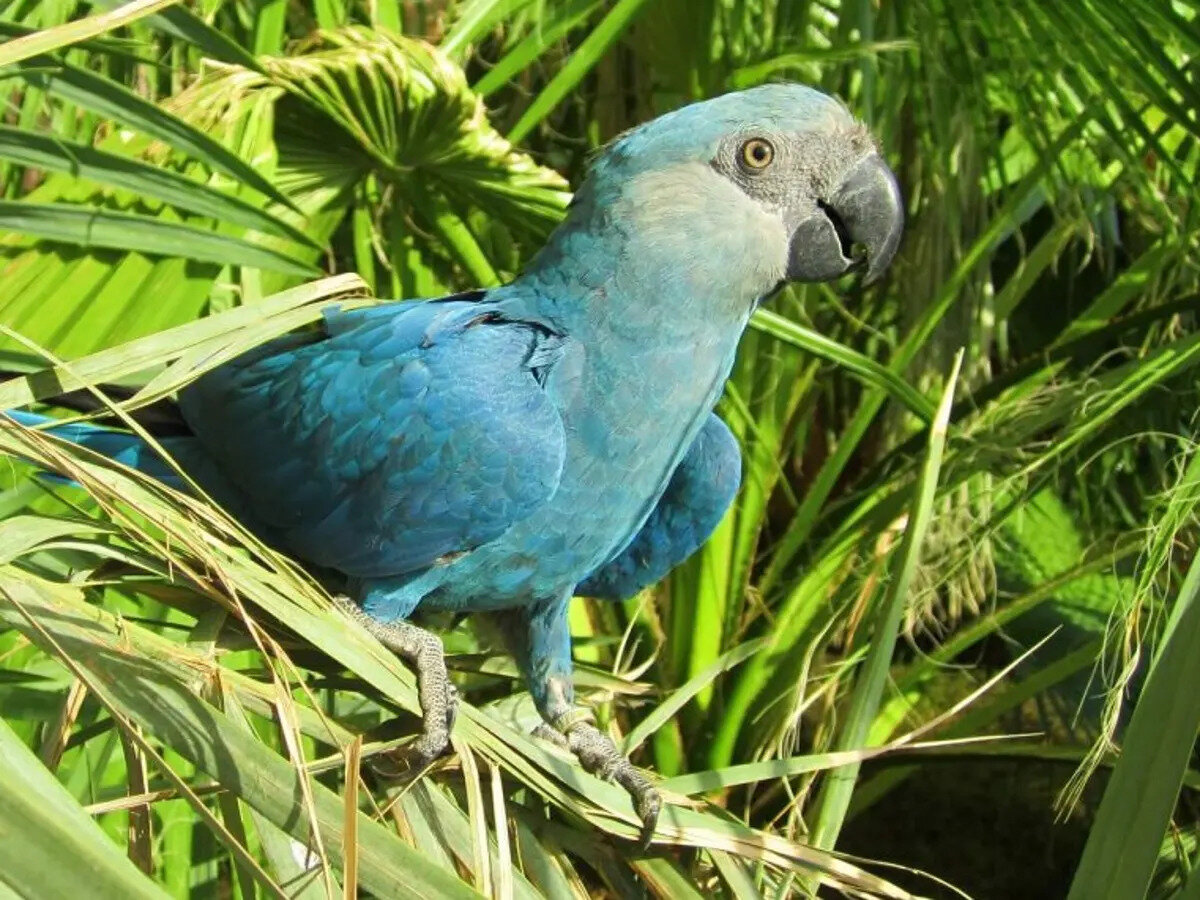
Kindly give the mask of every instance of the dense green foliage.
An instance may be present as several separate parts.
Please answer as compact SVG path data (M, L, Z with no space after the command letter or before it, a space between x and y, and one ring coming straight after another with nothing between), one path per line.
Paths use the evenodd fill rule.
M1192 0L967 0L206 0L193 4L2 0L0 61L8 107L0 132L0 355L5 369L34 373L0 383L0 410L105 383L136 387L122 412L153 402L240 350L315 320L323 302L430 296L509 278L557 222L590 155L620 131L687 100L785 77L836 92L873 129L902 181L911 219L896 265L880 285L794 288L757 314L720 410L745 446L744 490L711 542L663 585L622 606L578 600L572 611L581 690L635 761L659 774L669 804L650 854L635 854L629 798L526 734L535 715L511 664L473 622L446 623L450 664L465 699L450 757L414 782L389 778L387 751L411 737L416 693L408 670L334 611L318 585L211 506L3 420L0 427L0 723L0 895L67 896L619 896L952 895L928 877L872 864L920 865L980 897L1009 895L963 861L955 832L913 858L885 825L907 779L951 791L944 757L958 755L955 778L978 779L1007 759L1021 780L1053 782L1032 799L1046 831L1086 832L1042 897L1200 896L1191 762L1197 727L1199 458L1193 454L1200 340L1197 316L1200 7ZM79 487L32 478L34 464L68 474Z

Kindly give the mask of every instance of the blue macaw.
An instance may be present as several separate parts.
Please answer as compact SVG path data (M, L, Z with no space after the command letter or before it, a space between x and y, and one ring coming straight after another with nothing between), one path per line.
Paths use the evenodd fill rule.
M551 737L574 752L586 768L626 787L650 836L662 802L652 785L574 703L567 605L574 593L622 599L653 583L696 550L716 526L739 489L740 451L731 431L713 413L751 312L788 281L829 281L861 266L872 280L889 265L902 231L901 193L867 130L837 101L807 86L771 84L686 106L622 135L597 159L560 226L522 274L504 286L433 300L327 312L322 333L286 336L215 369L181 392L177 403L192 434L164 442L183 467L213 496L262 538L311 565L345 575L348 614L417 669L424 730L411 751L423 762L445 751L457 703L438 638L409 621L420 610L490 613L501 625ZM169 479L169 471L133 436L73 424L58 433Z

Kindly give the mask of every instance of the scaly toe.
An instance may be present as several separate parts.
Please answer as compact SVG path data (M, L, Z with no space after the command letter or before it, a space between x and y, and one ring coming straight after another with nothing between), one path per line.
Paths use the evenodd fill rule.
M459 696L458 692L453 683L447 680L446 685L446 711L445 716L447 734L452 733L458 712Z
M652 788L648 788L635 798L635 808L643 824L639 842L640 849L644 851L649 848L653 838L662 805L662 800L660 794Z
M427 734L423 734L403 749L403 756L407 759L411 774L415 775L424 770L446 752L449 746L448 736L438 736Z
M623 759L617 758L605 760L597 770L595 774L604 781L611 783L616 783L618 774L627 762Z
M355 603L348 596L340 594L334 594L331 598L334 607L353 619L358 620L361 616L361 608Z
M556 730L548 724L543 722L534 727L530 733L534 738L542 740L552 744L559 748L566 750L570 749L568 739L560 732Z

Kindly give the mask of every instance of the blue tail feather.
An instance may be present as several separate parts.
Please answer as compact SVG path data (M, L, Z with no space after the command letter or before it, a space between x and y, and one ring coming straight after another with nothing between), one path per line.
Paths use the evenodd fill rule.
M8 411L9 418L27 427L42 427L49 433L135 469L177 490L190 492L189 483L152 447L137 435L84 422L65 423L48 416L22 411ZM178 435L159 439L162 449L207 493L245 526L268 542L279 544L281 539L271 528L259 522L240 494L222 474L195 437ZM69 479L55 473L45 473L46 479L72 484Z
M81 422L54 424L57 420L49 416L17 410L11 410L6 413L13 420L27 427L52 426L44 429L55 436L100 454L175 487L181 487L181 480L175 472L158 453L137 435Z

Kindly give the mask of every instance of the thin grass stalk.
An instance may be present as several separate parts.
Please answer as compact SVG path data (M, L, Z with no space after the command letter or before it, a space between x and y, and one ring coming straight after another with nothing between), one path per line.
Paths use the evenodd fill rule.
M1200 683L1200 556L1193 559L1174 605L1169 632L1158 656L1153 663L1124 738L1121 758L1109 780L1067 900L1118 900L1144 896L1153 874L1163 836L1167 830L1200 725L1200 692L1193 687ZM1189 468L1200 467L1200 454L1196 454Z
M910 584L920 556L921 544L930 524L944 449L950 410L963 357L961 350L955 360L935 416L924 461L914 488L912 507L890 581L878 612L873 642L853 691L845 725L836 744L835 750L854 750L863 746L882 701L892 657L907 603ZM811 838L813 846L827 849L834 846L849 807L859 769L857 763L830 772L817 800L817 815Z

